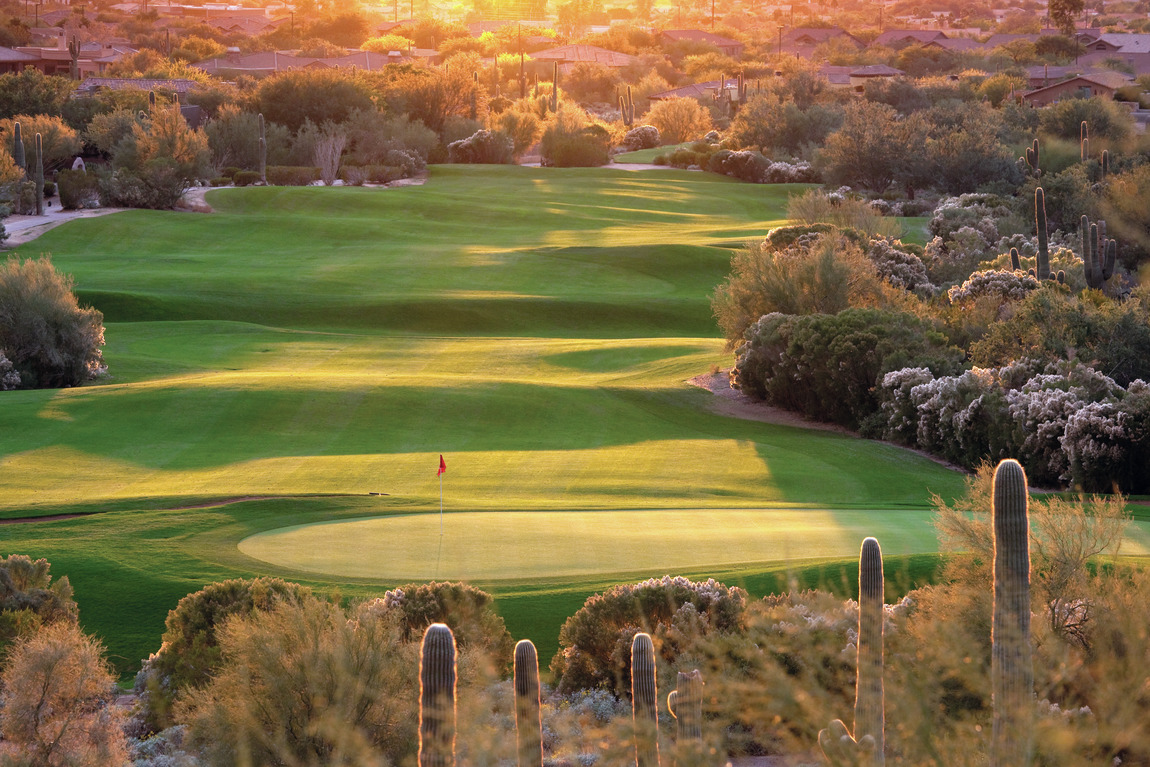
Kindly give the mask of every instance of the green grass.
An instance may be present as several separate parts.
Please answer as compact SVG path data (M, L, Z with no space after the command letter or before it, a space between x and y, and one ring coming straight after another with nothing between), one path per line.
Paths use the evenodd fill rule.
M676 571L768 587L794 558L840 561L855 554L861 534L880 529L894 553L913 558L934 549L927 513L929 493L955 494L961 477L908 451L840 435L731 419L710 411L711 396L684 381L728 360L710 313L709 294L726 275L732 249L782 223L789 187L743 184L705 173L437 166L426 186L384 190L255 188L212 191L213 215L131 212L73 222L20 249L21 256L50 252L57 266L74 276L79 294L106 314L110 378L77 390L4 393L0 417L0 518L102 512L81 519L3 526L0 552L46 557L75 585L83 625L103 637L124 672L157 647L165 615L185 593L224 577L276 574L357 596L425 576L439 506L438 455L445 454L444 500L456 547L492 564L538 546L541 558L506 570L453 570L491 588L511 629L553 649L558 626L590 593L614 582ZM286 527L380 517L369 532L340 527L324 562L349 561L347 541L377 534L393 549L381 570L344 573L286 558L276 564L249 557L237 548L242 539ZM643 536L600 535L601 546L617 550L592 561L581 547L589 519L641 527ZM509 519L529 519L524 512L548 512L532 522L552 526L501 554L495 540ZM785 523L793 548L763 533Z

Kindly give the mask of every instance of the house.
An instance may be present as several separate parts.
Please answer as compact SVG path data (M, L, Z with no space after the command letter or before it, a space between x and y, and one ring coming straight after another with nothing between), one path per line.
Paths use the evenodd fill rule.
M885 65L870 65L852 68L849 74L850 85L854 90L862 92L867 82L879 79L888 79L900 77L905 75L904 71Z
M1144 53L1127 52L1123 50L1115 52L1093 52L1079 57L1078 62L1081 66L1104 67L1113 62L1120 62L1131 68L1136 76L1150 75L1150 52Z
M238 49L232 49L224 56L197 62L192 65L215 76L232 77L241 74L264 76L279 72L309 68L355 68L370 71L377 71L389 64L400 63L417 59L429 60L438 55L435 50L421 49L384 54L366 51L350 51L345 56L326 58L305 57L286 52L275 51L240 55Z
M875 46L882 46L899 49L915 45L923 45L940 40L947 40L948 36L940 30L895 29L882 32L870 45Z
M30 66L36 68L36 64L40 61L39 57L34 55L10 48L0 47L0 74L4 74L17 73Z
M1088 53L1103 52L1116 52L1136 54L1141 53L1150 53L1150 34L1111 34L1107 33L1099 36L1096 40L1085 45Z
M559 63L561 72L567 72L578 63L594 63L610 68L621 68L637 63L638 57L590 45L577 44L557 47L529 54L531 58L537 61L551 61Z
M741 57L745 46L741 42L705 31L699 30L667 30L662 33L660 39L663 44L671 44L683 41L687 41L712 45L728 56L737 59Z
M1064 99L1099 96L1112 99L1117 89L1132 82L1133 78L1122 73L1109 71L1086 75L1079 75L1049 86L1026 92L1021 95L1023 102L1031 106L1040 107L1056 103Z
M922 48L935 48L951 52L958 53L977 51L982 50L984 46L975 39L968 37L959 37L957 38L947 38L937 39L923 44Z
M714 80L697 83L650 95L648 99L652 101L662 101L683 98L703 99L707 98L714 99L721 89L738 88L738 80L734 78L729 78L724 81Z
M23 67L31 66L49 75L70 76L72 72L72 57L68 47L68 30L61 28L35 29L33 32L51 44L46 46L21 46L14 50L32 57L25 60ZM81 43L76 66L78 75L81 79L87 76L101 75L109 65L118 61L125 56L136 53L135 49L121 43L88 41Z
M810 58L817 46L833 41L843 42L860 50L866 47L862 42L842 29L836 28L793 28L786 30L780 30L779 44L779 53L788 53L801 58Z

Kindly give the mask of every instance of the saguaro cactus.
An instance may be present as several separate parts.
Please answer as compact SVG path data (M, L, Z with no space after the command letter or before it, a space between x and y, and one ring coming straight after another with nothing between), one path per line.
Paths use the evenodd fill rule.
M261 112L258 115L258 122L259 136L258 140L259 160L259 171L261 183L266 185L266 169L267 149L265 129L265 120Z
M868 537L862 543L859 566L859 616L857 650L857 674L854 735L856 739L869 735L875 739L875 764L884 764L884 638L883 629L884 581L881 548L876 538Z
M1084 276L1089 288L1099 290L1103 287L1104 280L1102 267L1103 255L1100 251L1098 225L1090 223L1088 217L1084 215L1080 219L1080 240L1081 254L1084 266Z
M1030 763L1032 752L1033 691L1034 687L1032 653L1030 642L1030 572L1027 480L1022 466L1011 458L998 464L993 483L994 566L994 598L992 640L992 686L994 710L990 767L1024 767Z
M514 681L518 763L518 767L542 767L542 736L540 710L540 688L537 651L531 640L522 640L515 646L514 659Z
M453 635L449 627L440 623L434 623L427 628L422 643L420 655L420 707L418 760L420 767L455 767L455 723L456 649Z
M13 128L13 157L16 165L22 169L26 169L26 165L25 147L22 138L21 126L19 121L15 121Z
M677 672L677 688L668 695L667 702L668 710L677 721L677 736L679 741L702 739L702 721L703 683L701 673L698 669L687 672Z
M1104 181L1109 171L1109 155L1108 150L1103 150L1100 157L1101 167L1101 177Z
M80 50L80 45L76 37L72 36L68 42L67 47L70 57L69 71L71 79L75 80L79 79L79 66L78 66Z
M1009 252L1011 265L1011 269L1014 271L1021 271L1021 263L1019 251L1016 248L1012 247Z
M1026 149L1025 159L1027 164L1034 173L1035 177L1040 176L1040 171L1039 164L1040 160L1039 153L1039 140L1035 138L1031 146Z
M37 216L43 215L44 181L43 152L42 135L38 131L35 135L35 163L34 172L36 211Z
M553 84L550 107L552 112L557 112L558 103L559 81L559 67L558 62L555 62L553 72Z
M1044 193L1042 187L1036 187L1035 194L1036 225L1038 244L1038 249L1036 261L1036 277L1040 280L1048 279L1049 273L1049 256L1047 218L1044 200Z
M1087 121L1082 121L1080 125L1080 159L1083 163L1089 158L1089 134Z
M620 95L619 99L620 110L624 126L629 128L633 126L634 122L634 116L635 112L631 86L628 84L627 89L626 100Z
M632 692L633 704L633 719L635 731L636 767L659 767L656 669L653 642L647 633L638 633L633 637L631 659Z

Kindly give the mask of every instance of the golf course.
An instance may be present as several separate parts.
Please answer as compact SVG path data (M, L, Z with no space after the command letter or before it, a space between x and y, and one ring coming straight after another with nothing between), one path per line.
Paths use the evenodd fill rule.
M83 388L0 393L0 520L24 520L0 526L0 553L46 558L74 587L83 627L101 638L120 674L131 674L159 644L165 616L181 597L215 580L273 574L347 597L369 596L410 581L465 579L491 592L514 637L535 639L544 665L556 648L558 628L589 594L619 582L670 573L715 578L760 595L794 577L838 580L866 534L879 538L892 571L913 580L937 563L929 496L961 493L963 476L908 450L847 435L726 417L690 378L731 363L710 311L710 294L727 275L732 250L785 222L787 197L806 187L744 184L701 172L437 165L424 185L385 189L252 187L209 192L210 214L134 211L70 222L15 250L23 259L49 253L58 270L73 276L79 299L105 313L107 377ZM1141 520L1124 552L1150 553L1150 528Z

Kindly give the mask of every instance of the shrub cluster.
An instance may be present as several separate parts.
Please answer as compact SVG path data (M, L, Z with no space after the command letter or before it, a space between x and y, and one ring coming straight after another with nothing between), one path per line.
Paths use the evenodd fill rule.
M320 169L316 167L296 166L267 166L266 171L267 184L277 186L306 186L320 180Z
M104 344L103 314L96 309L80 307L72 289L72 280L56 271L48 258L21 262L13 256L0 269L0 351L10 364L3 373L5 382L25 388L55 388L77 386L106 372L101 349Z
M467 138L452 142L448 146L448 162L453 163L484 164L508 164L513 162L513 142L511 137L499 132L486 130L480 130Z
M652 125L641 125L633 128L626 133L623 139L622 144L627 150L632 151L654 148L660 145L660 134L658 128Z
M164 210L173 208L181 199L188 185L184 177L173 164L157 161L137 171L121 167L112 173L101 177L98 183L100 201L102 206Z
M669 662L703 636L741 629L748 596L742 588L726 586L711 579L697 583L683 577L665 576L631 585L620 585L588 599L584 606L564 623L559 636L560 649L550 664L559 692L602 687L621 695L630 689L630 650L634 634L644 631L658 638L663 658Z
M1137 379L1124 389L1112 379L1084 364L1067 362L1045 364L1032 360L1021 360L1000 368L976 369L954 375L937 377L925 367L907 367L884 374L879 391L881 432L885 438L922 449L971 469L987 458L1016 457L1035 484L1050 486L1065 482L1090 491L1113 489L1114 484L1126 492L1144 492L1150 485L1145 469L1150 463L1150 386Z
M964 355L929 323L908 314L887 310L863 308L847 309L836 314L789 315L771 312L747 329L745 343L737 351L732 383L748 395L801 413L813 419L857 427L880 408L880 401L876 387L886 373L913 365L929 368L942 374L960 371Z

